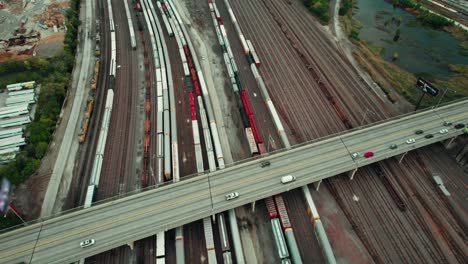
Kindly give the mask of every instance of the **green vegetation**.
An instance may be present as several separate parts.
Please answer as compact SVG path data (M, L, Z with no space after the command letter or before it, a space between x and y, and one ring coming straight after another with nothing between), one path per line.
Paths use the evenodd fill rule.
M349 14L352 9L353 5L353 0L344 0L341 2L341 6L339 10L339 15L342 16Z
M363 41L357 43L360 53L353 53L354 57L371 76L382 89L384 93L388 96L389 100L393 102L397 101L394 91L402 95L412 104L416 105L422 93L415 87L416 80L416 76L383 59L380 56L382 49L371 43ZM425 78L434 84L440 91L439 95L436 97L425 96L420 107L422 108L437 104L441 99L441 103L449 102L460 98L468 96L468 65L450 65L450 70L455 73L447 80L442 80L430 78Z
M71 79L71 73L74 63L74 56L76 49L76 40L79 23L78 16L80 0L71 0L70 7L67 12L67 31L64 42L64 51L57 56L50 59L40 58L33 58L22 61L6 61L0 64L0 87L5 87L7 83L35 80L42 84L38 101L38 107L36 111L35 118L26 128L27 145L17 156L16 161L0 167L0 178L6 177L15 185L22 183L32 174L37 170L40 164L40 160L46 152L58 119L63 101L65 97L66 91Z
M319 18L322 24L326 24L328 23L330 19L329 8L329 0L302 0L303 4L315 15Z
M349 36L353 39L358 40L359 40L359 33L360 33L358 29L354 28L352 28Z
M422 24L436 29L440 29L447 26L454 26L454 22L447 19L439 15L432 13L427 10L422 8L420 4L412 0L390 0L393 4L394 7L400 7L404 9L409 8L414 10L413 14L414 13Z

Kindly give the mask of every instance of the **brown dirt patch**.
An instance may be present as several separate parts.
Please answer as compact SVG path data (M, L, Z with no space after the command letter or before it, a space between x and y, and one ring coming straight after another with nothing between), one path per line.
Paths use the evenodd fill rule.
M47 37L41 39L38 44L48 44L57 42L62 43L64 41L65 33L63 32L59 32L57 33L56 33Z

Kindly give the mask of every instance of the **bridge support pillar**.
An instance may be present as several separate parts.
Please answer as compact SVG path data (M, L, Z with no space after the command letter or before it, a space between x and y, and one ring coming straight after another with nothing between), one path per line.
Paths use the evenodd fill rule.
M313 185L314 186L316 191L319 191L319 188L322 182L322 180L321 180L317 182L314 182Z
M216 217L214 213L212 216L211 214L212 218L213 223L216 223Z
M252 213L256 212L255 211L255 205L256 201L255 201L251 203L252 209Z
M468 150L468 144L466 144L462 150L456 155L456 161L460 163L460 161L461 163L463 159L466 154L467 154Z
M353 180L354 176L358 169L359 168L355 168L355 169L351 171L348 173L350 181L351 180Z
M127 243L127 244L130 248L132 251L134 248L134 241L130 242Z
M401 163L403 159L406 155L408 152L406 152L402 154L401 155L398 159L399 164L401 164Z
M457 137L458 136L456 136L452 138L447 140L445 144L445 148L448 149L450 149L453 145L453 143Z

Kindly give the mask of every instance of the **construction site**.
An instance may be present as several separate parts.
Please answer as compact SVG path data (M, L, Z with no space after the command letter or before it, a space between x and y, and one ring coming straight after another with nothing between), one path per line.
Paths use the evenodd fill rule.
M24 59L32 56L51 57L55 55L63 49L63 41L66 29L65 25L66 13L69 4L68 1L40 0L0 0L0 62L9 59Z

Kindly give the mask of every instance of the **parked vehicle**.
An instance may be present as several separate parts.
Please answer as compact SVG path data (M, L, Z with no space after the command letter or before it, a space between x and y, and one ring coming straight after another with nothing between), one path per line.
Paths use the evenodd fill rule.
M296 177L292 175L288 175L281 177L281 183L286 184L292 182L296 180Z

